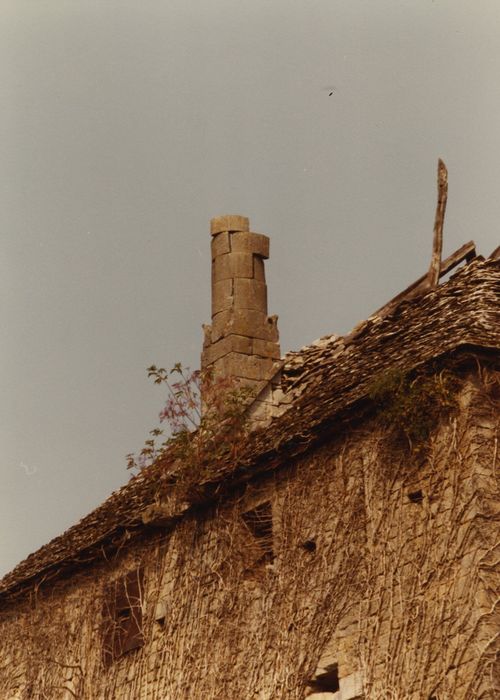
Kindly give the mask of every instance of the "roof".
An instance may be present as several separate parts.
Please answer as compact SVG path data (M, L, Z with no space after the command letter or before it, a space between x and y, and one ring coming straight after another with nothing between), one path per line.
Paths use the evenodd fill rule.
M325 433L334 429L340 418L366 397L374 377L387 368L413 369L458 349L470 346L498 352L500 348L500 259L475 258L443 284L433 289L388 305L359 325L347 337L326 336L313 344L285 355L282 371L282 388L291 399L287 410L273 419L267 428L250 434L237 464L215 463L204 484L208 493L214 484L246 478L261 471L275 468L291 457L303 453ZM13 593L33 581L38 581L82 560L89 561L95 557L97 549L115 538L144 530L146 512L154 506L160 486L168 483L172 470L167 454L166 458L142 471L86 517L21 562L0 581L0 597ZM174 523L190 506L173 498L164 508L162 524Z

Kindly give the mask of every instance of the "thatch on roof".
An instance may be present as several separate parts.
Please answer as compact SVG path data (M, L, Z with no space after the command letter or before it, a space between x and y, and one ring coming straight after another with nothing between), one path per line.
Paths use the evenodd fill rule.
M370 317L345 338L330 337L285 357L282 373L282 387L293 399L287 411L273 420L267 429L251 433L236 464L214 463L205 482L207 497L220 484L277 467L289 458L304 452L327 432L333 430L339 418L366 398L370 383L377 374L391 367L410 370L464 348L480 348L497 354L500 347L500 260L476 258L444 284L418 297L402 301L387 313ZM170 480L172 465L167 454L161 461L142 471L85 518L23 561L0 581L0 596L11 595L31 582L65 569L84 559L88 561L97 555L100 547L123 535L144 530L144 512L158 500L158 494ZM173 524L181 517L187 506L174 498L163 524Z

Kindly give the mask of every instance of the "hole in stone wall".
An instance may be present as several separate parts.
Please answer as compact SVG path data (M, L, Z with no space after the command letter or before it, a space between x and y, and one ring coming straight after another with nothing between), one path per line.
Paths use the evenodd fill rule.
M142 628L142 594L143 568L129 572L129 573L111 584L105 594L103 602L103 661L105 666L109 666L112 662L124 654L144 645L144 640Z
M309 539L304 542L301 545L303 549L310 553L314 553L315 552L317 547L316 544L315 540L311 539Z
M340 688L338 670L338 663L327 665L324 671L317 675L313 680L308 683L313 692L324 693L332 693L337 692Z
M273 544L272 504L267 501L242 514L241 518L252 535L255 543L258 547L260 554L255 563L268 562L272 562L274 557Z
M413 492L408 493L408 499L413 503L420 503L422 502L424 497L423 494L422 490L418 490Z

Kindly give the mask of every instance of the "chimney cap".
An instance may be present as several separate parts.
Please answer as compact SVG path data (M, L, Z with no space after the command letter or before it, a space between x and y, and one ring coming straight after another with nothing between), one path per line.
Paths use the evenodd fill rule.
M249 232L249 219L246 217L238 215L223 215L211 219L210 225L211 235L215 235L222 232Z

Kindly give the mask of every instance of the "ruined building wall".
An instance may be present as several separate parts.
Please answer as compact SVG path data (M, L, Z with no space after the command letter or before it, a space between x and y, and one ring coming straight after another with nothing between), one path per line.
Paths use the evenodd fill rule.
M170 535L153 531L139 543L123 547L113 559L89 565L86 571L31 591L31 600L4 606L1 615L0 656L0 697L8 700L34 698L98 700L102 698L192 700L298 700L305 697L338 700L360 697L370 700L473 700L498 698L498 678L495 674L498 581L494 581L498 530L495 518L500 501L495 472L498 468L498 409L488 395L489 374L470 382L461 395L462 410L436 430L426 462L417 464L403 448L395 448L373 419L328 442L279 473L263 478L231 501L182 521ZM103 601L110 581L143 565L142 597L144 645L102 667ZM314 680L337 666L340 687L325 694ZM266 519L272 504L272 533Z
M333 635L331 649L340 651L339 662L346 672L361 669L367 699L410 698L414 700L491 699L498 697L500 690L499 597L500 572L498 566L500 547L498 520L500 500L498 441L499 432L498 387L486 373L479 390L479 377L461 396L462 414L448 425L433 442L429 457L424 464L409 466L403 454L390 458L374 434L363 471L366 514L366 552L363 596L357 608Z

